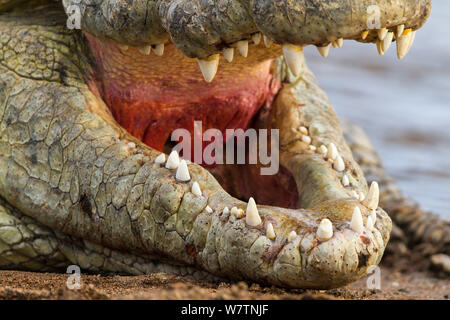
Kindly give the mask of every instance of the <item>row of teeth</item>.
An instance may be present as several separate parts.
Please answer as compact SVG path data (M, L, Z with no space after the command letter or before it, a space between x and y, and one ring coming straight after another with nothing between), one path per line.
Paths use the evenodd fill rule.
M394 39L396 39L397 47L397 55L399 59L403 59L411 48L415 37L415 32L410 29L405 29L405 25L398 25L395 31L390 31L386 28L376 30L378 36L376 44L378 52L382 56L388 51ZM302 62L303 46L287 44L283 46L283 53L288 66L294 76L298 76L302 69ZM218 70L220 54L216 54L204 59L197 59L200 69L205 81L208 83L212 82ZM235 48L241 56L247 57L249 52L249 40L243 40L235 43L229 48L225 48L222 53L226 61L230 63L234 60ZM326 58L329 54L331 46L335 48L342 48L344 41L343 37L330 42L327 46L317 46L318 51L322 57ZM164 54L165 43L152 46L150 45L137 48L143 55L149 55L152 51L160 57ZM262 38L266 47L270 48L273 43L268 37L259 33L252 35L252 41L255 45L259 45ZM367 30L361 33L361 39L365 40L368 36L371 30ZM118 45L122 51L127 51L129 47L125 45Z
M166 161L165 154L160 154L155 160L156 164L165 165L166 169L176 170L175 178L179 181L188 182L191 180L186 160L180 158L177 151L172 151ZM262 224L262 220L259 214L255 200L251 197L248 202L245 214L243 210L233 206L230 210L227 206L223 209L222 214L231 214L240 219L245 216L246 220L246 224L252 227L257 227ZM372 231L376 221L376 212L379 202L379 188L377 182L372 182L369 191L362 204L372 211L366 220L366 229ZM333 227L332 222L326 218L321 220L316 232L316 236L319 241L329 241L333 236ZM364 232L364 225L362 215L359 206L355 206L350 223L350 229L359 234ZM336 147L331 142L329 149L322 145L320 149L322 154L326 154L326 157L338 159L339 157ZM265 227L266 231L266 236L271 240L275 240L277 236L272 223L267 223ZM191 187L191 192L195 195L199 197L203 196L199 183L194 181ZM292 241L296 239L297 235L296 231L291 231L288 235L288 241ZM212 215L213 209L206 205L205 211ZM327 148L326 153L325 151L323 147Z

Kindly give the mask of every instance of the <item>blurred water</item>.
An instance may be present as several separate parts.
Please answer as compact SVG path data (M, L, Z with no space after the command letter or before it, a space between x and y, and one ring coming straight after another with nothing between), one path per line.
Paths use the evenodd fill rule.
M450 38L447 25L450 20L450 0L434 0L430 18L425 26L417 32L413 47L407 57L400 61L396 57L395 43L383 58L379 56L375 45L365 45L352 41L345 41L343 49L331 49L330 55L326 60L320 57L316 49L310 46L305 48L308 64L329 96L339 115L343 116L357 123L365 129L383 160L389 174L394 177L403 191L421 204L423 208L450 219Z

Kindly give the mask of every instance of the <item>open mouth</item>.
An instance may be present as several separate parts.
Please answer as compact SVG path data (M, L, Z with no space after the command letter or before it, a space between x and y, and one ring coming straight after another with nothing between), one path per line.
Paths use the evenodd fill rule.
M220 277L249 280L288 287L307 288L327 288L340 286L360 278L381 261L392 227L390 218L379 206L379 190L376 181L368 185L345 140L337 117L328 99L307 67L302 52L305 45L315 45L325 58L331 49L341 47L345 39L377 44L378 53L384 54L395 39L399 58L404 57L412 45L415 31L427 20L431 3L426 0L378 1L374 7L371 1L199 1L147 1L104 1L95 5L63 0L69 24L79 25L82 31L68 37L81 45L73 60L82 65L82 78L73 89L59 78L65 93L63 106L77 103L76 107L58 110L54 136L61 135L49 152L53 174L60 173L57 188L32 179L21 188L18 184L29 180L13 178L24 171L13 162L1 162L16 169L0 176L10 188L2 193L6 200L59 233L89 241L104 247L131 253L128 263L141 272L148 272L139 261L161 261L177 267L186 266ZM256 132L256 138L230 148L235 154L226 162L197 160L194 152L175 152L172 136L175 132L187 133L196 152L196 136L209 132L221 137L214 143L225 150L236 139L226 134L229 130L243 133ZM208 139L203 139L197 147L203 155L209 150ZM11 135L10 141L29 142L22 134ZM36 167L36 159L18 156L19 160ZM15 129L14 112L9 112L7 119ZM266 168L277 168L270 174L261 174ZM99 263L96 270L108 268L106 263ZM196 130L195 123L201 123L200 133ZM243 149L243 161L236 161ZM60 108L55 101L50 108ZM270 156L268 163L261 154Z
M196 260L198 254L212 255L204 262L209 272L229 275L236 272L236 260L226 256L243 255L246 250L253 251L251 271L238 271L241 276L262 279L267 282L291 286L324 287L342 284L364 275L368 267L379 262L389 237L391 220L379 206L379 191L376 181L369 188L344 139L336 116L326 97L305 65L302 50L306 44L316 45L320 54L326 58L331 48L342 47L344 39L375 43L379 54L383 55L395 39L399 58L403 58L412 46L415 31L425 21L430 6L424 1L403 3L389 11L378 10L383 26L373 30L367 29L369 11L365 3L349 8L341 2L337 10L328 3L304 5L294 2L282 5L277 1L254 2L250 17L240 25L232 16L221 15L221 11L197 1L180 1L160 5L159 12L165 18L149 19L156 25L146 36L152 40L145 43L136 34L127 41L122 33L117 37L104 36L87 17L86 35L93 58L93 77L89 85L105 102L116 121L133 136L152 148L156 169L161 176L159 189L177 199L173 211L187 201L193 214L176 217L174 229L184 242L195 228L207 238L212 233L223 233L222 251L192 249ZM181 128L193 135L195 121L201 121L203 130L214 129L225 136L226 130L279 129L279 170L274 175L260 175L261 163L203 165L204 169L185 160L194 161L193 156L181 161L170 140L174 131ZM174 216L167 207L155 220L166 224ZM258 153L258 144L245 146L247 160L254 153ZM250 11L246 8L234 7L236 17ZM208 9L215 13L215 19L208 19ZM208 228L197 221L207 221ZM230 140L223 139L224 149ZM203 143L202 152L208 146Z

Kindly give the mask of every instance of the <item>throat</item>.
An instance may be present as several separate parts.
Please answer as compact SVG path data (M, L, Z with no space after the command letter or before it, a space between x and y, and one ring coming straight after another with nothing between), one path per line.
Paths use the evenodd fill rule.
M153 51L148 55L143 54L136 48L120 49L117 45L99 40L87 34L87 36L94 58L96 74L96 85L103 99L110 109L117 122L134 136L155 149L162 151L174 130L182 128L188 130L193 137L194 121L201 121L204 130L215 128L225 133L226 129L246 129L252 125L252 120L262 106L271 103L280 86L272 75L272 59L267 54L267 50L262 50L263 54L256 48L250 58L236 57L231 64L221 59L219 70L213 82L208 84L203 79L197 61L186 57L172 45L167 45L163 56L157 56Z

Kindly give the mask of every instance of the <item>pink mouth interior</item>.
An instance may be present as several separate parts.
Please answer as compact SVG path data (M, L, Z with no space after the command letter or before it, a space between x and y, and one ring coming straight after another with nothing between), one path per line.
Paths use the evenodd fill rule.
M272 61L266 57L237 58L231 63L221 60L218 72L213 82L209 84L204 81L196 60L184 57L173 45L167 45L163 57L156 56L153 52L148 56L131 47L126 51L113 44L99 40L86 34L94 57L97 73L95 75L97 90L109 108L117 122L126 130L152 148L163 151L173 131L182 128L188 130L193 138L194 134L194 121L202 121L203 132L212 127L221 131L225 137L225 129L247 129L253 127L253 120L263 106L269 106L282 85L273 79L271 71ZM250 165L243 165L224 174L222 169L216 168L212 171L228 192L241 198L248 198L252 195L259 203L290 207L296 207L298 198L295 182L289 172L283 168L275 176L261 176L257 165L250 169ZM230 183L229 179L239 179L240 183ZM209 143L205 142L203 148Z

